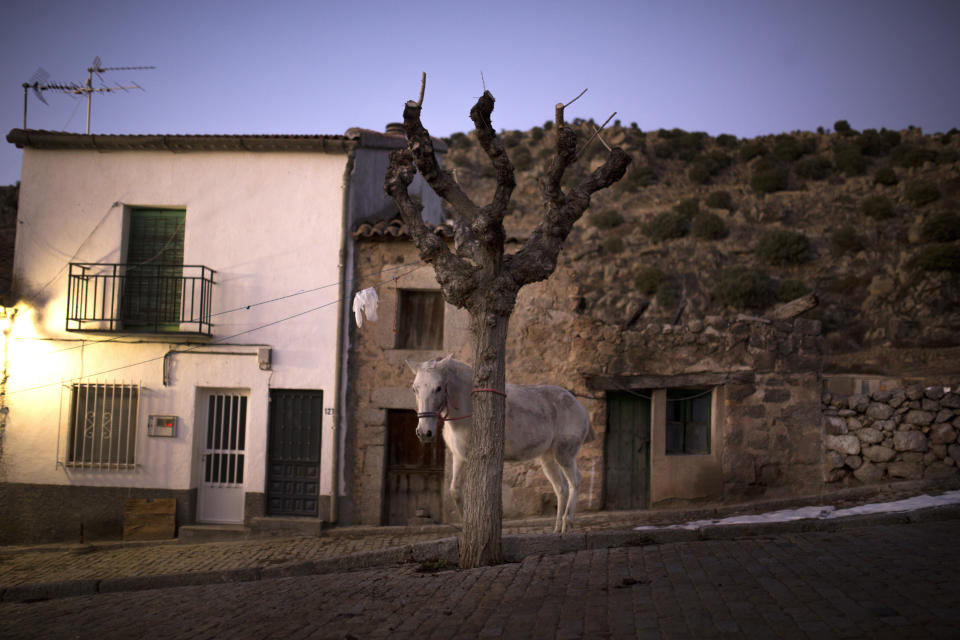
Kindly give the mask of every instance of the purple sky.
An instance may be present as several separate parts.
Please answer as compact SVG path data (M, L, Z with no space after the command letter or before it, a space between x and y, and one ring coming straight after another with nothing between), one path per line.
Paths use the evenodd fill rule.
M483 90L481 75L498 101L493 123L497 129L528 129L553 117L553 105L590 89L566 114L603 121L613 110L624 124L636 121L642 130L673 127L746 137L795 130L814 130L846 118L855 129L922 127L927 133L960 127L960 3L955 0L780 0L509 2L399 2L195 0L7 0L3 7L4 35L0 42L0 122L4 133L23 125L23 84L42 66L53 81L83 83L94 55L106 66L156 65L156 70L108 72L104 77L109 83L138 83L147 90L93 96L92 133L308 133L339 134L354 126L377 129L400 118L404 101L417 95L421 70L428 74L423 120L434 135L469 130L468 110ZM47 91L48 106L29 95L29 128L84 132L85 100ZM4 140L0 149L0 184L14 184L20 176L20 151Z

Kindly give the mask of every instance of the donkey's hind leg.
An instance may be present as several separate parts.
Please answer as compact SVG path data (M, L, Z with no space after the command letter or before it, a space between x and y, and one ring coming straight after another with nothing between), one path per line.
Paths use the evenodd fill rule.
M577 498L581 484L582 477L579 471L576 459L576 454L566 455L562 450L558 452L557 458L558 465L562 471L565 490L569 485L569 489L565 493L566 503L564 508L563 519L560 530L565 532L573 527L573 523L576 507Z
M564 473L560 465L552 453L548 452L543 455L540 459L542 468L556 495L557 501L557 510L554 533L562 533L564 521L563 520L568 501L568 484L564 476Z

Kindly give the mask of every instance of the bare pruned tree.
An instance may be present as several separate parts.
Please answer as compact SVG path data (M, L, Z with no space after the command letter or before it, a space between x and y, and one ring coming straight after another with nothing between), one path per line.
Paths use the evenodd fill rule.
M478 206L437 162L431 136L420 120L426 79L423 75L419 100L406 102L402 119L408 143L407 148L392 152L384 189L393 198L422 260L433 265L445 301L469 312L474 343L473 388L495 392L473 394L473 429L470 435L470 455L464 462L462 530L460 541L460 566L465 568L501 563L502 483L505 404L505 358L508 323L521 287L548 278L555 270L560 251L573 226L589 206L591 195L622 178L631 160L621 148L610 149L604 164L582 179L576 186L565 190L561 184L565 171L578 160L577 134L563 122L564 103L555 105L556 154L538 184L545 204L544 216L528 240L516 253L504 255L505 234L503 222L516 183L513 166L491 123L495 97L486 90L469 112L480 144L496 171L496 188L491 202ZM453 210L454 250L423 222L420 205L407 192L417 170Z

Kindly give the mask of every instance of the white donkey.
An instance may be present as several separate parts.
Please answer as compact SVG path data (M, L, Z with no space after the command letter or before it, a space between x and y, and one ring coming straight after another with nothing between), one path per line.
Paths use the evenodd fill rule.
M522 461L539 457L543 469L557 496L557 512L554 532L565 532L572 527L577 495L581 482L576 457L583 443L594 439L587 411L570 392L557 386L541 385L523 386L508 384L506 388L506 410L504 456L506 461ZM471 415L472 373L471 367L448 356L419 364L407 362L416 375L412 386L417 398L418 423L416 434L421 442L432 442L444 422L443 438L453 457L451 495L462 518L460 467L467 454L472 419Z

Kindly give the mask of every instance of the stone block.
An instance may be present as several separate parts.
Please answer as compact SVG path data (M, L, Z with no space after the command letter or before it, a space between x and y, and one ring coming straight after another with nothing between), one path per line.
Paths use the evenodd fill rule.
M887 420L893 415L894 409L886 403L873 402L867 407L866 416L874 420Z
M863 463L863 459L859 456L847 456L844 461L845 465L850 468L854 470L858 469Z
M844 419L837 416L827 416L825 422L825 429L827 434L834 435L842 435L849 432L846 421Z
M923 398L921 401L921 410L935 413L939 411L941 407L939 401L927 398Z
M958 469L956 466L938 462L929 465L924 471L923 478L939 478L953 476L958 473Z
M914 463L902 461L892 462L887 465L887 472L890 477L915 480L923 478L923 464L919 462Z
M936 424L932 427L930 435L930 440L932 444L951 444L957 439L957 432L952 425L943 423L941 424Z
M909 385L904 391L905 395L907 399L913 401L918 400L924 396L924 389L922 385Z
M853 472L853 473L856 478L862 482L867 483L874 483L880 481L883 477L886 465L876 464L869 462L865 462L861 467Z
M774 403L785 402L790 400L791 396L789 389L767 389L764 394L763 398L763 402Z
M935 416L935 414L931 412L918 409L913 409L904 414L904 423L915 425L928 425L933 423Z
M883 439L883 433L874 427L868 427L859 430L856 434L862 443L869 444L875 444L881 442Z
M929 399L935 400L939 400L944 397L945 393L944 388L938 384L934 386L926 387L924 390L924 396Z
M889 390L877 390L871 393L871 399L877 403L887 404L892 397L893 396L893 392Z
M851 416L846 418L847 425L850 431L857 431L863 428L863 423L859 418Z
M940 400L941 407L953 409L960 409L960 394L951 391L945 394Z
M947 447L947 454L956 462L960 463L960 445L956 444L952 444Z
M876 429L881 430L885 432L891 432L895 430L896 426L896 422L892 420L881 420L874 422L873 427Z
M955 414L952 410L948 409L942 409L938 411L934 420L935 423L945 423L949 422L954 418Z
M845 455L856 455L860 453L860 441L856 436L851 434L843 435L828 435L824 435L824 445L827 450L835 451Z
M924 434L918 431L899 431L894 434L894 447L897 451L904 452L925 452L928 447L928 440Z
M895 456L897 452L893 449L885 446L877 445L872 445L864 448L862 453L865 458L873 462L881 463L891 461Z
M896 390L891 396L887 402L889 405L895 409L901 406L905 402L906 398L904 391Z
M828 469L836 469L844 466L845 462L844 456L835 451L827 451L824 456L825 464Z
M868 396L864 394L853 394L847 400L847 404L849 408L862 413L868 408L870 400Z

